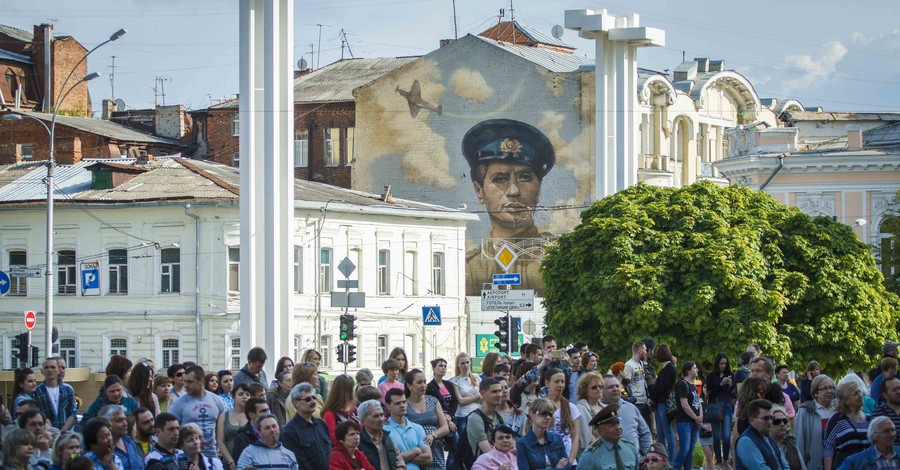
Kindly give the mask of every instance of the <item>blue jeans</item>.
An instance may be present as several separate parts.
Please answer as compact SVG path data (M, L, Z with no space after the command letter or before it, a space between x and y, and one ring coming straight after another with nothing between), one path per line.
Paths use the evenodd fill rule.
M666 403L658 403L655 408L655 416L657 437L657 441L665 447L669 455L673 457L675 450L675 440L670 421L668 420L666 410Z
M696 423L684 422L676 422L676 428L679 439L679 447L678 452L673 461L673 466L675 470L683 469L684 470L692 470L693 451L697 444L699 439L699 427Z
M727 402L724 407L723 416L724 420L721 422L712 422L713 438L713 446L715 457L718 462L723 463L728 460L730 453L730 443L732 435L733 417L733 403Z

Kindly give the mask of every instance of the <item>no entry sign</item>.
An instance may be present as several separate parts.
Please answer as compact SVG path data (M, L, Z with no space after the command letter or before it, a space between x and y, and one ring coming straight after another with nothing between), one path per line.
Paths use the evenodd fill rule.
M31 311L27 311L26 310L24 319L25 325L29 330L33 329L36 323L36 317L35 312Z

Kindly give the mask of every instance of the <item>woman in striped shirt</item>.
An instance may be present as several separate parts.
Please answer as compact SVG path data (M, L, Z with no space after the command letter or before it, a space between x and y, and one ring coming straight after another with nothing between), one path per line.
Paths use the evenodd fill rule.
M836 392L837 398L836 412L828 421L825 429L824 454L824 470L831 470L839 467L845 458L869 447L867 432L870 417L862 412L863 400L863 395L857 383L851 381L839 385Z

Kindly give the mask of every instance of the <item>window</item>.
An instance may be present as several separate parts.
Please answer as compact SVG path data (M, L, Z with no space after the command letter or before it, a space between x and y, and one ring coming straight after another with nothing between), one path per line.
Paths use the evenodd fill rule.
M293 340L293 358L295 363L302 362L302 355L304 351L302 348L302 335L294 335Z
M309 131L306 129L301 129L296 132L295 141L295 156L294 167L308 167L309 141Z
M432 256L432 295L446 295L444 273L444 264L445 262L444 253L440 252L435 252Z
M167 248L161 250L161 293L176 293L180 292L180 248Z
M236 112L232 114L232 135L235 136L239 136L240 126L240 122L239 113Z
M76 340L73 338L63 338L59 340L59 356L64 359L67 368L72 368L77 367L77 359Z
M109 355L119 355L125 357L129 356L126 338L111 338L109 341Z
M388 356L388 335L378 335L376 342L376 351L377 365L380 367L383 362L387 360Z
M346 158L345 162L346 166L350 166L354 160L354 143L355 129L352 127L345 129L345 134L344 147L346 150Z
M320 250L319 281L319 291L324 293L331 292L332 282L332 250L329 248L323 248Z
M57 282L58 288L57 290L60 295L76 295L76 252L73 250L60 250L58 254L58 277Z
M323 128L324 136L324 161L326 166L338 166L340 163L340 128Z
M235 168L239 168L240 166L240 153L238 152L233 152L232 155L231 162L231 166Z
M160 370L165 369L175 364L179 363L179 340L174 338L162 339L162 365Z
M228 247L228 288L229 292L239 292L240 288L239 282L240 272L240 247Z
M405 262L404 271L404 294L408 296L413 296L418 295L417 268L417 253L414 251L407 251L405 254L404 264Z
M109 289L109 294L128 294L128 261L126 249L111 249L108 253Z
M10 280L11 284L8 293L11 296L25 296L27 293L27 277L10 276ZM27 252L23 250L17 250L15 251L9 251L8 255L9 267L27 267Z
M382 249L378 251L377 266L377 284L376 295L390 295L390 251L386 249Z
M34 144L21 144L21 158L24 162L24 160L29 160L33 159L33 154Z
M294 293L303 293L303 283L302 260L302 246L294 246L293 255L294 286Z
M332 335L323 335L320 340L320 347L319 351L321 354L321 364L322 368L331 368L332 364L333 351L332 344Z
M230 341L228 353L228 367L233 370L241 370L241 341L239 336L237 337L232 337Z

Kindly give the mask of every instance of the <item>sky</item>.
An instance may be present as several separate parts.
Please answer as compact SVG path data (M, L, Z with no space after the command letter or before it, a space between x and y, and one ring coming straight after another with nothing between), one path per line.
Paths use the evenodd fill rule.
M754 2L715 2L707 0L643 0L621 1L546 0L433 0L296 0L295 5L295 63L302 58L319 69L344 57L390 57L423 55L437 48L440 40L454 37L454 4L458 35L476 34L497 23L502 8L507 20L514 14L516 20L549 35L554 24L564 25L564 10L606 8L612 15L639 13L641 24L666 30L666 46L638 49L638 67L662 71L673 71L683 58L705 57L724 60L726 68L747 76L761 98L796 99L806 106L820 106L827 111L900 111L900 31L895 20L900 16L900 3L895 0L861 0L853 3L831 0L758 0ZM89 70L104 75L89 83L95 111L103 98L121 98L129 108L143 109L159 104L183 104L189 109L202 109L235 95L239 89L239 1L233 0L0 0L0 23L32 31L35 24L54 22L56 35L72 35L89 50L121 27L129 33L98 50L89 57ZM561 40L577 48L576 54L593 57L592 42L567 29Z

